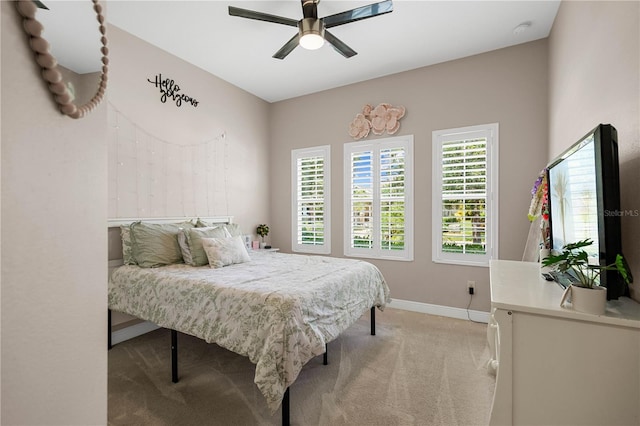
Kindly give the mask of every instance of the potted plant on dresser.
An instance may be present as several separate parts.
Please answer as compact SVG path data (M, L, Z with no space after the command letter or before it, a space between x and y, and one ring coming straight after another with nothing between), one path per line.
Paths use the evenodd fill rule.
M606 309L606 287L599 286L599 278L602 271L609 270L617 270L628 285L631 281L631 275L621 254L617 254L615 262L609 265L602 266L595 264L589 264L589 254L583 249L593 243L589 238L575 243L567 244L559 254L552 254L542 260L542 265L546 267L554 267L560 272L568 272L577 280L567 287L561 301L561 306L570 298L573 310L599 315L605 314Z

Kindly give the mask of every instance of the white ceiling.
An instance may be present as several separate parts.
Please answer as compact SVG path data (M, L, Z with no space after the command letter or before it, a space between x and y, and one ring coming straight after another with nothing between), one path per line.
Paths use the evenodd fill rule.
M112 0L107 2L107 21L112 24L269 102L282 100L480 53L547 37L561 1L521 1L426 1L394 0L392 13L332 28L331 32L359 54L351 58L345 59L328 44L313 52L298 47L282 61L271 56L295 34L296 28L277 24L228 16L229 5L296 19L303 17L300 0L272 1L138 1ZM317 15L323 17L377 1L320 0ZM514 34L514 28L524 22L531 22L530 28L519 34ZM47 5L57 0L43 0Z

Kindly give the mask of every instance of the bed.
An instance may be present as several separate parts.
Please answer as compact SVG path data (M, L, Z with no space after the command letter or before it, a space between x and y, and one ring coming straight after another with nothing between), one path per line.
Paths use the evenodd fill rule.
M254 382L265 398L269 408L274 413L282 403L283 425L288 423L289 386L293 384L304 365L317 355L326 355L327 343L335 339L367 311L371 310L372 334L375 334L375 308L383 310L389 299L389 289L380 271L372 264L359 260L247 250L249 261L216 268L178 263L155 267L141 267L137 265L123 265L112 270L109 282L109 309L125 313L172 330L172 349L176 351L173 363L173 381L177 381L177 332L189 334L247 357L256 367ZM110 226L119 227L124 221L111 221ZM230 223L230 218L218 219L216 223Z

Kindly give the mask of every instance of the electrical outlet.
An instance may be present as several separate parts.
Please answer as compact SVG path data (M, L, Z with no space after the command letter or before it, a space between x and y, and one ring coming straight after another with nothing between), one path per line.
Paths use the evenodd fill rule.
M475 291L475 281L468 280L467 285L468 293L471 295L473 295Z

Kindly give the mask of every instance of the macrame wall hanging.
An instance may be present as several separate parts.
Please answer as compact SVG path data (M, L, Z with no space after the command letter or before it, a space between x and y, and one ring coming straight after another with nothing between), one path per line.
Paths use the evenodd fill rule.
M206 141L190 144L182 144L162 139L141 128L116 108L113 104L109 103L108 111L109 127L109 189L109 218L196 216L228 215L228 143L225 131Z

